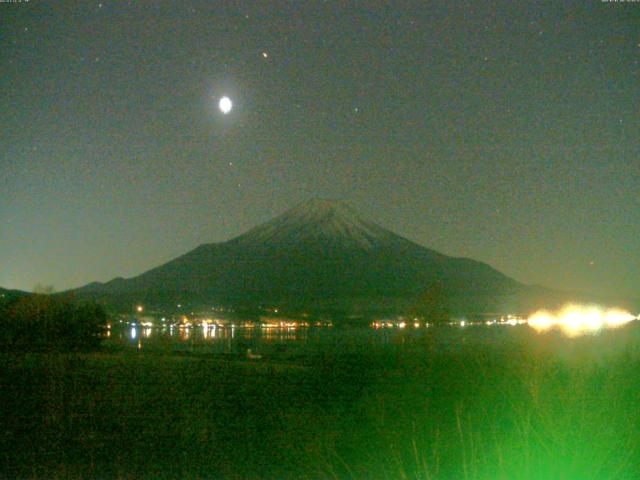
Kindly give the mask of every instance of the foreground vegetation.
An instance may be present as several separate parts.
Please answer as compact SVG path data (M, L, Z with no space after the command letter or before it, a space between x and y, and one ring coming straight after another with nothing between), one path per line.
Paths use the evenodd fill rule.
M633 479L640 475L640 374L640 354L629 347L598 356L591 352L602 351L596 339L576 339L568 356L552 350L553 338L525 344L437 350L426 337L423 344L372 347L366 351L343 344L290 364L274 358L254 362L216 358L212 356L123 350L94 353L5 353L0 356L1 397L0 478L408 478L431 479Z
M90 351L99 348L107 323L107 315L104 309L95 303L79 302L70 297L65 297L41 294L33 294L0 299L0 351Z

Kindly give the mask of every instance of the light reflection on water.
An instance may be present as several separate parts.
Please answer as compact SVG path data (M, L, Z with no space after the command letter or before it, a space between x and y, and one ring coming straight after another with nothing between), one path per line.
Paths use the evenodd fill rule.
M580 338L568 338L555 330L540 335L526 325L507 325L501 326L475 325L462 327L446 326L415 328L372 328L367 326L309 327L280 327L276 328L206 325L149 327L135 326L114 327L106 343L128 345L141 350L157 349L203 353L244 355L250 348L253 353L275 358L291 356L295 357L324 352L329 349L354 352L366 352L374 348L398 348L408 351L421 351L458 350L470 347L508 347L525 345L564 356L575 356L579 353L599 356L629 348L640 351L640 325L636 322L617 330Z

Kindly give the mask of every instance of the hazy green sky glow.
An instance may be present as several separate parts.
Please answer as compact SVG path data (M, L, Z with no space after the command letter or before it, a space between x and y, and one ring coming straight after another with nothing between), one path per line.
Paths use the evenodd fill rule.
M640 3L566 2L364 2L343 7L343 2L77 2L0 3L0 287L30 289L38 282L62 289L142 272L204 243L226 240L312 196L340 198L393 231L443 253L482 260L520 281L556 287L640 296ZM222 116L217 103L224 94L233 100L233 111Z

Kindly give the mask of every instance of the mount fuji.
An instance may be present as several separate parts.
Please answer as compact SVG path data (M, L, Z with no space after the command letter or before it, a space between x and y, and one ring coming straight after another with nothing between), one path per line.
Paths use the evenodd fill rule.
M312 199L226 242L204 244L183 255L133 278L118 278L105 283L93 283L76 290L76 294L123 305L139 302L164 306L186 303L193 305L209 305L216 304L242 306L281 305L297 309L337 309L342 311L404 308L434 289L447 298L449 308L461 312L499 310L506 300L529 288L484 263L470 259L447 256L408 240L362 217L348 205L339 201Z

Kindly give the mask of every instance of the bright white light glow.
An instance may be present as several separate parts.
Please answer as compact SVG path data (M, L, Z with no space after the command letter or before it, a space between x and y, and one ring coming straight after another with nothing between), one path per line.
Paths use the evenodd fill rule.
M220 111L224 114L228 114L231 110L233 105L231 100L229 97L223 96L219 101L219 107Z
M571 337L591 333L595 333L604 328L617 328L637 319L633 315L624 310L616 308L605 310L595 306L588 306L574 305L570 304L555 312L550 312L545 310L541 310L531 315L527 321L528 325L535 329L536 331L541 332L556 328L560 329L564 334Z

